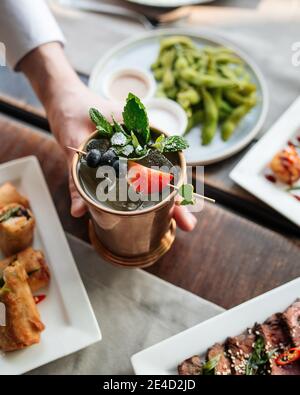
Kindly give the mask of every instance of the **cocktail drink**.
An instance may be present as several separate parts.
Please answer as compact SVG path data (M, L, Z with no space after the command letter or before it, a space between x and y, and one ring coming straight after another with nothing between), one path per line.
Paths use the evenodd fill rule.
M129 94L123 114L124 124L115 121L111 124L95 108L90 111L91 117L96 126L96 130L82 145L79 149L80 153L74 157L72 173L76 187L88 206L91 215L90 230L90 236L92 243L104 258L114 263L127 267L144 267L152 264L164 254L171 246L174 240L176 225L172 217L172 210L176 193L180 192L184 204L192 203L192 195L186 196L186 189L182 187L185 174L185 160L181 151L187 147L185 140L179 136L168 137L163 133L155 129L150 128L147 115L144 106L136 96Z

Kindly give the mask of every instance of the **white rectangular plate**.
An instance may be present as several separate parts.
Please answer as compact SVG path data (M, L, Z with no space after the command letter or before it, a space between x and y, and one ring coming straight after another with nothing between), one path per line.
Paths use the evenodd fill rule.
M230 176L235 182L279 212L300 227L300 202L286 191L287 186L279 183L272 183L265 178L264 171L268 166L274 155L286 146L288 141L297 135L300 136L300 96L293 104L281 117L273 126L265 136L260 139L231 172Z
M274 313L283 311L300 296L300 277L295 280L255 298L204 322L134 355L131 360L135 373L139 375L166 375L177 374L177 366L186 359L194 355L205 355L208 348L217 342L221 342L225 341L227 337L237 335L243 332L246 328L251 327L257 322L262 322Z
M0 165L0 185L7 181L11 182L28 198L37 223L33 247L43 251L48 262L51 274L50 286L43 292L37 293L46 293L47 297L38 307L46 329L42 334L40 344L32 346L23 350L0 355L0 374L21 374L86 347L101 340L101 333L71 252L38 162L35 157L31 156Z

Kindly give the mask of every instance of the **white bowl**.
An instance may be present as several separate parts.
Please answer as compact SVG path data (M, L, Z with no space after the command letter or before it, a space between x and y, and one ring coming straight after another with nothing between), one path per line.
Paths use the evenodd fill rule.
M172 100L164 98L153 98L146 101L145 104L151 126L155 127L160 130L166 132L170 135L183 135L187 127L188 122L186 113L180 105L176 102Z
M154 79L152 75L146 71L134 68L123 68L114 71L110 74L106 78L103 85L103 91L105 96L109 99L113 101L124 102L128 96L128 92L135 94L143 101L147 100L154 96L156 89L156 84ZM119 87L121 90L121 79L127 76L130 80L140 80L146 89L146 94L142 95L139 89L135 89L133 85L128 87L124 89L124 95L120 94L119 97L112 92L111 89L112 84L118 80L120 81Z

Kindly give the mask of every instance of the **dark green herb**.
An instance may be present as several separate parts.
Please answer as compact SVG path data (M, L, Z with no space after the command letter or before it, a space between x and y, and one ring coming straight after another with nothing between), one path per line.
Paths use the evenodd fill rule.
M183 205L194 205L195 203L195 199L193 196L194 188L192 184L183 184L179 189L179 193L183 198L183 199L180 204Z
M189 145L185 139L183 137L179 136L173 136L166 138L164 142L164 151L162 152L175 152L183 150L189 147Z
M177 152L185 149L189 147L188 143L187 142L183 137L179 136L174 136L168 137L166 138L163 134L156 139L155 143L151 145L151 147L156 149L161 152Z
M112 126L107 120L97 109L93 108L91 108L89 112L92 122L96 125L96 129L98 130L101 137L105 137L110 136L113 134L113 130Z
M154 144L152 144L152 148L154 148L158 150L158 151L162 153L164 150L165 146L165 142L166 138L163 134L159 136L156 140Z
M254 349L252 353L247 361L245 372L245 375L258 375L264 373L266 369L266 365L272 356L276 351L276 349L273 350L269 352L266 351L265 347L265 343L264 339L260 336L256 339L254 346Z
M202 366L202 375L215 375L215 369L218 363L221 356L221 354L219 354L212 358L208 361Z
M134 151L134 147L131 145L127 145L123 147L118 146L114 146L112 147L115 152L118 156L122 156L129 157Z
M113 120L113 124L115 133L123 133L126 137L130 137L125 130L122 125L115 120L113 116L112 118Z
M140 99L131 93L129 93L123 114L124 123L128 131L133 131L138 134L140 140L143 145L145 145L149 142L150 138L150 131L149 122L146 110L143 104Z
M19 216L18 215L20 211L20 207L15 207L8 210L1 216L0 217L0 223L4 222L13 217Z

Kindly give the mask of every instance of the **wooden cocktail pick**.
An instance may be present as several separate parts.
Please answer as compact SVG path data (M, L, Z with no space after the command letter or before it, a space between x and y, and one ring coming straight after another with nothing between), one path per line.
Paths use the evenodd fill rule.
M215 203L215 200L211 198L206 197L206 196L195 193L193 193L193 196L196 198L203 199L210 202ZM67 146L67 148L79 154L86 155L87 155L87 152L77 149L73 147ZM172 188L177 191L181 190L180 189L180 188L174 185L170 184L166 185Z

